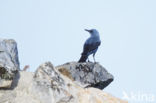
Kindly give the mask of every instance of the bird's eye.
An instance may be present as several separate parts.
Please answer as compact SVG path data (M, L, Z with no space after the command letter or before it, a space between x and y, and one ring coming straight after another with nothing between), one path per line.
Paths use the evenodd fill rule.
M89 32L93 33L93 30L92 30Z

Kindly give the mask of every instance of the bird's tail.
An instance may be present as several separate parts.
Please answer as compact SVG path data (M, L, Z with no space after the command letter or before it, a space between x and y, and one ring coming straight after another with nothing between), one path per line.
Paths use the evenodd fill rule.
M81 55L81 57L78 62L80 63L81 62L86 62L86 61L88 57L87 55Z

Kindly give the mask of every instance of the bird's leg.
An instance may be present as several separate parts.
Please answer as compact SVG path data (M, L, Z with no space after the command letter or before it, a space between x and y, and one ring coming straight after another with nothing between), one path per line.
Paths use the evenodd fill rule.
M95 58L95 52L93 55L94 63L96 63Z

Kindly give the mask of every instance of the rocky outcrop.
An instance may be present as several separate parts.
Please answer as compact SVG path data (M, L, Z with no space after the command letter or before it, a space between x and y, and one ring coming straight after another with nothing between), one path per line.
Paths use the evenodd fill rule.
M70 92L69 88L67 84L69 83L70 86L70 81L69 81L66 79L62 77L61 76L54 68L52 64L49 62L46 63L42 64L37 70L35 73L34 78L33 89L34 87L33 91L36 96L36 97L40 97L40 101L42 101L44 103L63 103L61 102L65 103L71 101L71 100L73 97L71 93Z
M1 61L2 61L6 60L6 64L5 62L1 62L1 63L6 65L2 65L3 69L0 69L5 71L0 73L1 79L8 80L12 81L11 85L9 85L7 89L5 88L0 88L0 103L128 103L125 101L117 98L99 89L102 89L111 82L109 80L113 81L113 76L104 69L100 64L96 63L97 64L91 63L81 63L71 62L60 66L54 67L51 62L47 62L40 65L35 72L35 73L30 72L22 71L19 70L19 64L18 60L17 47L11 43L10 42L9 46L0 47L4 54L0 54L1 58L0 56ZM6 78L2 78L2 74L5 74L5 72L8 73L9 76ZM3 48L9 48L13 47L11 48L13 49L6 49L6 50ZM12 42L16 44L13 40ZM10 75L12 76L10 79ZM6 87L6 84L5 86L2 87Z
M35 73L25 72L27 71L21 71L19 72L20 78L17 75L16 79L20 79L18 80L18 85L12 90L0 90L0 103L47 103L127 103L127 102L120 99L114 97L109 94L104 92L104 91L91 87L89 88L83 88L76 84L70 79L62 74L56 69L53 66L50 62L47 62L39 66Z
M17 45L15 41L11 39L7 40L8 39L0 39L0 88L9 88L11 85L13 79L16 73L19 69L19 65L18 54Z
M107 72L107 70L98 63L86 62L88 63L84 62L86 63L69 62L69 63L64 64L56 67L57 70L58 68L58 71L69 78L73 81L76 81L80 86L85 87L92 87L96 88L103 89L107 86L112 82L114 78L111 74Z

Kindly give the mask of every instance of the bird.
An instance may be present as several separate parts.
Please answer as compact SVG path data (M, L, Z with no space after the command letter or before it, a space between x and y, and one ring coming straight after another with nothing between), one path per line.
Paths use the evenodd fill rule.
M97 52L99 45L100 47L101 42L100 38L99 33L96 29L92 29L88 30L90 29L86 29L84 30L90 33L90 37L85 41L83 48L83 53L82 51L81 56L78 62L81 63L82 62L86 62L87 58L89 63L89 58L88 60L89 55L93 54L94 64L96 62L95 59L95 53Z

